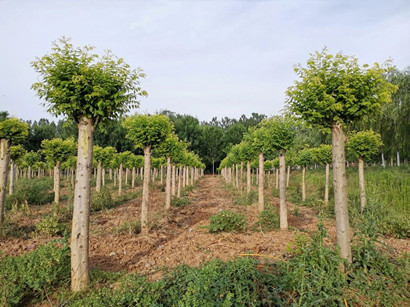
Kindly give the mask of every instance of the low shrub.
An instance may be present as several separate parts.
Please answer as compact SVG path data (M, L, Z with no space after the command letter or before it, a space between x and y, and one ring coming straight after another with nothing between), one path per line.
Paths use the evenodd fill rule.
M213 233L222 232L241 231L245 230L247 225L246 218L243 214L234 212L229 210L225 210L218 213L218 214L210 217L210 225L208 226L209 232Z
M141 224L139 220L135 220L137 221L126 222L118 226L113 229L114 233L127 233L130 235L135 234L139 234L141 231Z
M171 205L175 206L176 207L184 207L189 205L190 204L190 200L186 197L182 197L180 198L174 197L171 201Z
M37 231L41 234L49 235L50 236L63 235L66 230L65 224L60 223L58 218L55 216L47 216L43 218L42 218L40 222L38 222L35 226Z
M100 192L93 192L91 196L91 201L90 208L92 212L100 211L105 209L109 209L113 207L114 203L111 197L109 190L103 187Z
M58 286L68 283L70 276L70 267L69 248L67 242L59 240L50 242L45 245L39 247L33 251L29 252L17 257L8 256L2 259L0 263L0 298L0 306L18 306L26 305L27 301L37 298L42 300L46 294L50 292Z
M276 207L273 206L269 204L270 205L266 205L264 210L259 214L257 225L258 229L259 229L265 232L266 231L271 231L275 229L279 229L280 223L279 215L278 215Z
M53 187L53 179L49 177L44 177L42 178L21 178L16 182L14 192L12 195L8 195L6 199L6 205L7 209L11 209L12 205L15 204L19 205L26 202L30 205L40 205L52 202L53 200L53 195L52 191Z

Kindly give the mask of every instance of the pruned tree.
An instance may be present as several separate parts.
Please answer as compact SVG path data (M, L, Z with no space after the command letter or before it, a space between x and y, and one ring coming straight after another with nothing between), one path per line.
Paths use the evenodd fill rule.
M9 161L10 157L10 150L9 146L17 144L22 141L27 137L28 133L28 125L22 122L15 118L7 118L0 121L0 225L2 225L4 220L4 208L6 192L8 172Z
M297 159L297 164L302 167L302 201L306 201L306 179L305 181L306 173L306 167L312 164L313 160L313 157L312 150L307 148L298 152Z
M369 131L362 131L350 133L348 136L348 140L346 144L346 148L348 152L358 160L359 187L360 193L360 206L362 213L366 205L366 193L365 189L364 168L364 160L368 161L378 153L382 145L381 136L370 129Z
M287 103L290 111L300 116L308 123L331 129L332 133L333 177L333 186L334 190L337 243L340 248L340 255L351 263L352 259L350 241L350 232L347 199L347 183L345 169L345 128L348 124L363 118L369 114L379 111L382 104L391 101L391 96L396 87L386 81L383 74L387 71L376 63L372 68L367 65L360 66L357 59L338 53L334 55L328 54L326 48L320 52L316 52L308 59L306 68L299 65L295 66L295 71L301 80L296 80L294 85L287 89Z
M173 126L169 119L164 115L135 115L127 118L123 123L128 132L126 137L134 141L136 148L142 148L144 151L144 171L143 192L141 208L141 229L142 233L147 234L148 232L148 215L149 193L149 188L151 164L151 150L157 147L166 140L173 130Z
M41 157L39 153L38 152L30 151L26 153L23 158L25 162L25 163L28 167L27 172L27 177L30 178L32 177L33 169L33 165L37 162L41 160Z
M43 140L41 144L42 152L45 156L48 163L54 167L54 173L53 171L54 181L54 201L57 205L60 201L60 181L61 163L76 153L76 145L73 139L62 140L61 138L57 138L50 140Z
M330 169L330 165L332 162L332 146L330 145L321 144L320 147L314 149L314 154L315 160L319 163L324 163L325 165L325 188L324 203L328 205L329 197L329 183Z
M87 287L89 283L89 217L93 138L95 127L99 124L103 124L113 118L117 118L139 105L138 96L145 96L146 92L140 88L140 79L146 76L140 69L134 70L120 58L118 58L108 51L102 56L93 53L94 47L88 46L81 48L74 48L68 39L63 37L58 42L54 42L51 53L37 59L31 63L35 71L39 73L40 80L32 85L38 96L46 101L43 104L49 112L56 116L63 115L77 123L78 127L78 143L76 177L74 196L74 206L71 241L71 290L80 291Z

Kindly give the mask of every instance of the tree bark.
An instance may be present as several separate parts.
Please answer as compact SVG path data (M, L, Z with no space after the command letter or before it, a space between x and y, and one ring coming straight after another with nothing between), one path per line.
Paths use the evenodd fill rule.
M171 192L172 196L175 196L176 194L176 167L173 163L172 168L172 185Z
M118 195L121 196L122 194L122 180L123 168L123 164L121 163L119 167L118 174Z
M363 158L359 158L358 161L359 182L360 198L360 202L361 212L363 212L366 206L367 201L366 198L365 186L364 171L364 163Z
M78 128L78 150L74 199L74 204L72 224L71 247L71 288L74 292L84 290L89 284L89 218L90 202L91 180L91 175L93 152L93 123L91 119L82 116L79 121Z
M15 174L16 166L14 161L12 159L10 162L10 176L9 191L9 195L12 195L14 192L14 188Z
M347 183L345 165L345 136L342 125L338 123L334 123L332 126L332 145L333 167L333 182L335 206L336 230L337 243L340 249L341 257L345 259L350 263L352 262L352 258L350 240L350 231L348 210L347 191Z
M144 235L148 233L148 211L150 180L151 158L151 146L146 146L144 149L144 172L143 191L141 209L141 231Z
M329 163L326 163L326 167L325 184L325 197L324 201L326 205L328 204L329 196L329 179L330 167Z
M136 170L135 166L133 166L132 169L132 178L131 187L134 188L135 186Z
M61 162L59 161L57 161L54 168L54 202L57 204L59 204L60 200L60 180L61 166Z
M381 164L384 169L385 167L385 163L384 154L382 151L381 156L382 164Z
M2 225L4 221L5 209L5 198L6 194L7 178L8 174L9 154L9 143L7 139L3 138L1 139L0 140L0 225Z
M185 188L186 184L187 186L186 181L186 168L187 167L183 166L182 175L183 175L182 180L182 187Z
M259 171L258 190L258 208L259 212L262 212L264 209L264 157L263 153L260 153L259 156Z
M400 166L400 158L399 151L396 151L396 165L399 166Z
M102 168L101 161L99 161L98 164L97 168L96 185L96 192L100 192L101 191L102 177Z
M238 167L239 169L237 162L235 165L235 185L238 189L239 185L239 176Z
M302 168L302 201L305 201L306 199L306 189L305 180L306 168L304 165Z
M162 164L160 167L160 183L162 186L163 182L163 168L164 168Z
M247 193L250 193L251 189L251 170L250 161L247 161Z
M279 187L279 168L277 168L276 171L276 177L275 180L276 178L275 186L277 190Z
M287 166L287 174L286 183L286 187L289 187L290 173L290 166Z
M285 155L285 151L281 150L279 157L280 169L280 218L280 229L283 230L287 230L288 228L287 206L286 197L286 174Z
M167 161L166 176L166 194L165 209L168 210L170 209L171 201L171 158L169 157L167 157Z
M178 181L177 196L179 199L181 196L181 185L182 177L181 179L182 175L182 167L181 165L178 169Z
M191 176L190 180L192 187L194 184L194 168L192 167L190 167L191 172Z

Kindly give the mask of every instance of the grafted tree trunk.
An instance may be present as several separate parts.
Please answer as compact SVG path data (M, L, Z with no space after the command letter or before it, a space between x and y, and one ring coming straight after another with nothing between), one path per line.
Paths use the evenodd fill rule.
M306 170L306 166L303 166L302 169L302 201L305 201L306 199L306 189L305 178Z
M325 197L324 201L326 205L328 204L329 194L329 179L330 167L329 163L326 163L326 167L325 184Z
M144 235L148 233L148 213L149 195L150 189L149 191L150 180L151 158L151 146L146 146L144 149L144 172L143 191L141 209L141 231Z
M96 192L100 192L101 191L102 177L102 168L101 161L99 161L97 167L96 185Z
M247 193L250 193L251 189L251 170L250 161L247 161Z
M0 225L2 225L4 221L5 207L6 186L7 186L8 167L9 161L9 143L7 139L2 138L1 140L0 138Z
M342 125L335 123L332 126L332 145L333 167L333 182L335 205L336 231L337 243L340 249L341 257L345 258L350 263L352 262L352 258L350 240L350 232L347 197L347 183L345 165L345 136Z
M263 195L264 189L264 157L263 153L260 153L259 156L259 171L258 190L258 208L259 212L262 212L264 209L264 193Z
M84 116L79 119L78 130L78 148L76 176L74 195L74 204L72 224L71 247L71 287L72 291L80 291L85 289L89 284L89 221L90 199L91 177L93 150L93 124L92 120Z
M166 195L165 208L167 211L170 207L171 203L171 158L169 157L167 157L167 161L166 176Z
M54 202L57 204L59 204L60 200L60 180L61 166L61 162L59 161L57 161L55 166L54 167Z
M280 229L283 230L287 230L288 228L287 206L286 197L286 175L285 156L285 152L281 151L279 156L280 170L280 223Z
M363 212L366 206L367 201L366 198L365 186L364 171L364 163L363 158L359 158L358 161L359 182L360 198L361 213L362 212Z

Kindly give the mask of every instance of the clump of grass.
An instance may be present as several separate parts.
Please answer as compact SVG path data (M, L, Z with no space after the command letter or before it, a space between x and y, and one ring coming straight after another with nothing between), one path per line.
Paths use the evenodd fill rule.
M210 224L208 227L210 233L225 232L238 231L244 231L247 226L246 218L243 214L234 212L229 210L224 210L219 212L219 213L215 215L210 217Z
M277 209L273 206L269 204L265 205L265 209L259 214L258 219L256 226L257 226L255 230L261 230L265 232L267 231L271 231L275 229L279 229L280 223L279 214L278 216Z
M188 197L183 197L179 198L175 197L171 200L171 205L177 207L184 207L189 205L190 203L190 201Z
M125 233L129 234L130 235L135 234L139 234L141 231L141 224L139 220L135 220L137 221L126 222L118 226L113 229L113 232L118 234Z
M241 206L247 206L251 205L256 202L258 194L257 193L257 192L252 190L248 193L242 192L244 193L238 192L237 191L234 195L234 204Z

